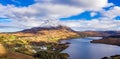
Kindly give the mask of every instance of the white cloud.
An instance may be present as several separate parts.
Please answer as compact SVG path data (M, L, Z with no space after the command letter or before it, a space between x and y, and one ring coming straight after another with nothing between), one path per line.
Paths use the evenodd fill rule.
M36 0L36 2L43 3L50 3L54 4L67 5L78 7L83 8L89 9L93 9L96 10L97 9L100 9L108 5L108 0L63 0L65 1L61 0ZM94 8L97 8L95 9Z
M92 12L91 11L90 16L93 17L98 14L96 12Z
M62 24L77 28L77 27L84 28L84 30L87 29L92 29L90 30L95 29L93 30L99 29L97 30L102 29L104 29L116 27L116 24L112 24L117 21L114 21L114 22L102 20L101 21L99 20L85 21L87 20L71 21L60 21L57 19L61 18L68 17L72 16L77 15L85 11L94 11L91 14L92 17L96 15L95 11L100 12L98 11L106 12L104 16L108 19L110 19L107 17L111 16L115 16L120 14L119 12L117 15L116 11L119 11L119 7L115 7L108 11L103 11L103 7L106 7L114 5L112 3L108 3L108 0L63 0L65 1L61 0L36 0L36 3L28 6L29 7L17 7L13 5L10 5L4 6L0 4L0 17L5 17L9 18L13 20L11 23L13 26L13 24L19 27L20 26L25 27L23 28L27 28L39 26L56 26L62 23ZM112 14L109 12L113 12ZM4 25L6 25L5 23ZM111 26L108 26L109 25Z
M106 11L104 11L106 10L102 11L101 12L104 17L108 17L109 19L113 19L118 16L120 16L120 12L118 11L120 11L120 7L116 6L115 6L111 7L111 9Z
M101 19L103 20L98 19L95 19L91 20L74 20L62 21L63 24L72 28L78 31L83 31L92 30L95 31L93 30L97 31L101 31L112 30L120 30L119 25L120 27L120 20L111 20L113 21L109 20L105 20Z
M42 4L36 3L36 4L26 7L16 7L12 5L4 6L1 5L1 7L2 11L0 11L1 12L5 12L1 15L5 15L4 16L13 20L14 20L14 23L19 24L30 27L40 26L44 25L42 26L46 25L47 26L53 24L54 21L54 25L58 24L58 22L57 22L60 17L68 17L74 15L76 15L84 11L80 8L69 6L59 5L55 4L57 5L51 4ZM49 25L43 24L47 21L51 22L49 24L47 23Z

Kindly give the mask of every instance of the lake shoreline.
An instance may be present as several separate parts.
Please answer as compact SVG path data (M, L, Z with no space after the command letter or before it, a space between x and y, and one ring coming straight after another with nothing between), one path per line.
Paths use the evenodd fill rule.
M104 39L95 40L89 41L92 43L99 43L104 44L115 45L120 46L120 38L102 38Z
M84 59L82 58L86 59L84 58L91 59L100 59L106 56L108 56L119 55L120 53L117 51L119 50L114 48L120 48L119 46L112 45L102 44L94 44L89 42L95 39L93 36L94 39L90 38L92 37L88 37L86 38L79 38L66 40L62 40L65 42L69 42L70 43L68 48L63 51L64 52L69 54L71 59ZM86 51L88 51L92 53L90 57L89 55L90 54ZM115 49L113 50L107 50L109 49ZM88 57L83 57L86 56ZM97 38L96 40L98 40ZM101 55L100 53L101 53L102 53ZM100 55L99 57L99 53ZM105 48L106 47L108 48ZM99 52L98 51L99 49ZM93 58L90 58L91 57Z

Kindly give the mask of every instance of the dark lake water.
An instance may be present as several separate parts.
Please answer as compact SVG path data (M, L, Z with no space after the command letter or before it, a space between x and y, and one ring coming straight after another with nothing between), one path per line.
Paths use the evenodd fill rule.
M101 59L102 57L116 55L116 54L120 54L120 46L110 45L104 44L100 44L90 43L90 41L94 39L95 40L96 38L96 40L100 38L97 37L91 37L87 38L81 38L68 40L64 40L61 42L68 42L72 43L68 45L70 46L62 52L67 53L70 55L70 59Z

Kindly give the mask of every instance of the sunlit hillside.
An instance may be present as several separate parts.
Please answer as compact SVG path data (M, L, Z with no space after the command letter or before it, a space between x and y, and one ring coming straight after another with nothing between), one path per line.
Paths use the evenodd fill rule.
M10 34L13 35L14 35L18 36L23 39L37 42L43 41L46 42L57 42L58 40L72 38L80 37L80 35L76 32L69 28L64 26L58 26L58 27L44 28L41 27L29 29L14 33Z
M76 38L81 37L79 33L67 27L63 26L56 26L58 27L54 27L44 28L40 27L29 29L28 29L21 31L17 32L5 33L1 33L0 36L0 41L1 45L0 46L0 50L3 52L0 52L1 57L2 56L1 58L14 59L18 59L17 57L13 57L14 55L22 58L19 59L23 59L28 58L28 59L39 58L48 58L50 57L52 58L50 59L55 58L57 57L52 57L50 56L54 56L55 53L55 55L58 54L58 57L56 58L60 59L62 58L67 59L68 57L69 56L65 53L60 53L60 52L68 47L66 44L59 44L58 42L62 40L73 38ZM39 56L35 56L37 55L43 55L43 56L44 57ZM49 54L53 54L53 55L49 55ZM42 54L46 54L44 55ZM46 57L47 56L49 57Z

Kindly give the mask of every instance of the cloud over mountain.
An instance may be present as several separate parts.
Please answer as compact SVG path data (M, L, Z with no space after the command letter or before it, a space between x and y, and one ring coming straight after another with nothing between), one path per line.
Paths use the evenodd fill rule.
M120 27L117 26L120 26L120 21L118 20L112 20L112 21L104 19L100 20L102 19L94 19L89 21L87 20L72 20L62 21L62 22L65 26L67 23L67 26L73 28L74 30L81 31L91 31L89 30L96 31L109 31L120 30Z
M108 0L63 0L65 1L61 0L35 0L35 3L28 6L18 7L14 5L5 5L7 6L0 4L0 17L12 19L10 20L12 21L8 23L13 24L8 26L12 26L14 25L20 27L24 28L22 29L28 28L40 26L56 26L60 24L63 24L62 22L64 22L58 19L62 18L66 18L68 17L77 15L82 13L86 11L100 12L104 17L101 17L101 19L107 17L105 18L110 19L109 15L113 17L119 15L120 13L116 13L115 11L119 10L119 7L113 6L115 4L111 3L108 3ZM66 21L66 23L64 23L64 25L68 25L69 23L70 27L73 26L77 27L84 28L85 24L82 23L92 24L91 26L87 26L87 29L90 28L96 29L95 28L94 26L92 27L92 25L97 25L101 28L103 27L101 26L105 27L107 23L98 23L102 21L97 20L95 20L99 22L94 22L94 20L89 21L83 20L79 20L81 21L77 20L80 22L79 26L75 24L78 24L77 21L73 24L71 21L70 23L71 19L70 21ZM106 11L102 8L106 7L110 7L108 6L112 6L114 7L107 11ZM91 13L91 16L95 16L96 15L95 13ZM6 26L6 23L3 24ZM110 24L112 24L111 22ZM110 13L111 12L113 13ZM86 30L86 27L85 28Z

